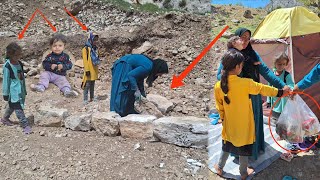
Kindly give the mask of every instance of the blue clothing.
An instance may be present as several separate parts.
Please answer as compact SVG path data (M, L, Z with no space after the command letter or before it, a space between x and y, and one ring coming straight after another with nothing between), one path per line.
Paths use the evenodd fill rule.
M263 124L263 117L262 100L261 95L250 95L250 96L252 103L253 110L254 116L256 136L256 140L253 146L253 156L256 160L258 157L258 155L260 151L264 151L265 149L264 135ZM264 77L270 84L277 88L282 89L285 85L285 83L275 75L274 75L273 71L268 68L268 67L262 60L258 53L256 52L258 59L261 64L256 66L258 66L258 73ZM217 79L221 81L221 72L223 68L223 66L221 62L217 73ZM253 77L255 78L250 78L256 80L260 78L258 77ZM242 74L239 75L242 77Z
M145 56L140 54L129 54L131 55L126 55L117 60L114 64L112 70L112 82L110 104L110 111L114 111L118 113L122 117L130 114L134 114L138 113L134 110L134 102L135 100L134 93L138 88L143 96L145 96L144 85L144 80L150 73L152 69L153 65L152 60Z
M281 113L283 110L288 98L281 98L275 106L274 105L273 111L279 113ZM294 86L294 84L291 74L287 74L286 79L285 78L286 85L288 85L292 90ZM268 104L269 102L271 106L278 100L278 97L268 97L267 100ZM279 76L276 77L279 77L283 82L284 80L285 72L287 71L283 71ZM276 69L274 69L274 74L276 71ZM269 84L270 86L270 83Z
M309 88L311 86L316 83L320 81L320 63L318 63L302 80L297 83L298 88L302 90Z
M221 78L222 72L221 74L223 67L222 63L220 63L217 71L217 78L220 82Z
M43 67L46 71L49 71L59 75L65 76L66 75L66 71L71 69L73 65L68 54L62 52L61 54L56 54L52 52L53 53L48 54L45 59L42 63ZM52 63L53 64L57 64L57 65L61 64L63 65L63 69L62 70L58 70L58 68L57 68L53 70L51 68Z
M5 59L7 60L3 66L3 76L2 89L2 93L4 97L4 99L8 101L12 108L16 109L17 108L19 109L24 108L25 98L27 94L26 89L25 79L24 76L24 72L22 71L23 67L19 64L11 64L9 59ZM10 73L10 69L11 67L12 71Z

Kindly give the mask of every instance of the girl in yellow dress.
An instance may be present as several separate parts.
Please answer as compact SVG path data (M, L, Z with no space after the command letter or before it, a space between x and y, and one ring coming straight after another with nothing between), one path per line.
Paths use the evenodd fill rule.
M280 97L284 93L283 90L279 90L270 86L255 82L251 79L238 77L242 70L243 64L245 60L244 56L239 51L234 49L231 49L222 57L223 73L221 77L221 81L218 81L215 85L214 90L216 102L216 107L221 118L223 127L222 132L222 152L219 161L215 166L216 171L218 175L222 175L222 170L227 160L230 152L239 156L241 179L246 179L247 176L253 173L253 169L248 168L248 156L252 156L252 148L255 141L255 129L252 105L250 98L250 94L255 95L260 94L266 96L275 96Z

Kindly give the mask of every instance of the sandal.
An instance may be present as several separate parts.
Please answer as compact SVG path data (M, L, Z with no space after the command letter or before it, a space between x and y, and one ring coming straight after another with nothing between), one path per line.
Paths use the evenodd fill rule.
M280 155L281 159L282 159L288 162L292 162L291 161L293 158L293 154L289 153L284 153Z
M294 143L290 145L292 146L291 147L290 150L292 154L296 154L300 152L301 149L300 148L298 143Z

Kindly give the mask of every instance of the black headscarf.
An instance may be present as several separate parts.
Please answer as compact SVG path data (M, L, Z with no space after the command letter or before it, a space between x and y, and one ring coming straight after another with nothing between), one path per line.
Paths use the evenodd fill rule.
M149 87L152 87L153 82L158 78L157 74L160 73L168 73L168 67L167 62L161 59L157 59L153 60L149 58L153 63L153 66L151 71L149 75L146 80L147 83Z
M255 82L260 82L259 69L258 65L254 65L254 62L259 62L259 60L256 53L253 49L250 42L249 42L248 46L240 52L244 55L245 59L244 64L241 75L242 77L249 78L253 79ZM240 28L236 30L235 35L239 36L239 37L245 33L245 32L249 32L251 38L251 31L245 28Z

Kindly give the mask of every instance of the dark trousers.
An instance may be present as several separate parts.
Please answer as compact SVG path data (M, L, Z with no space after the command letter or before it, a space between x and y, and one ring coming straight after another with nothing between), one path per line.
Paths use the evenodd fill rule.
M19 102L18 103L14 103L8 102L7 107L6 105L5 112L3 118L8 120L14 111L21 124L23 128L29 125L29 123L21 106Z
M88 81L87 79L84 89L84 101L88 101L88 93L90 90L90 100L92 101L94 98L94 91L95 81Z

